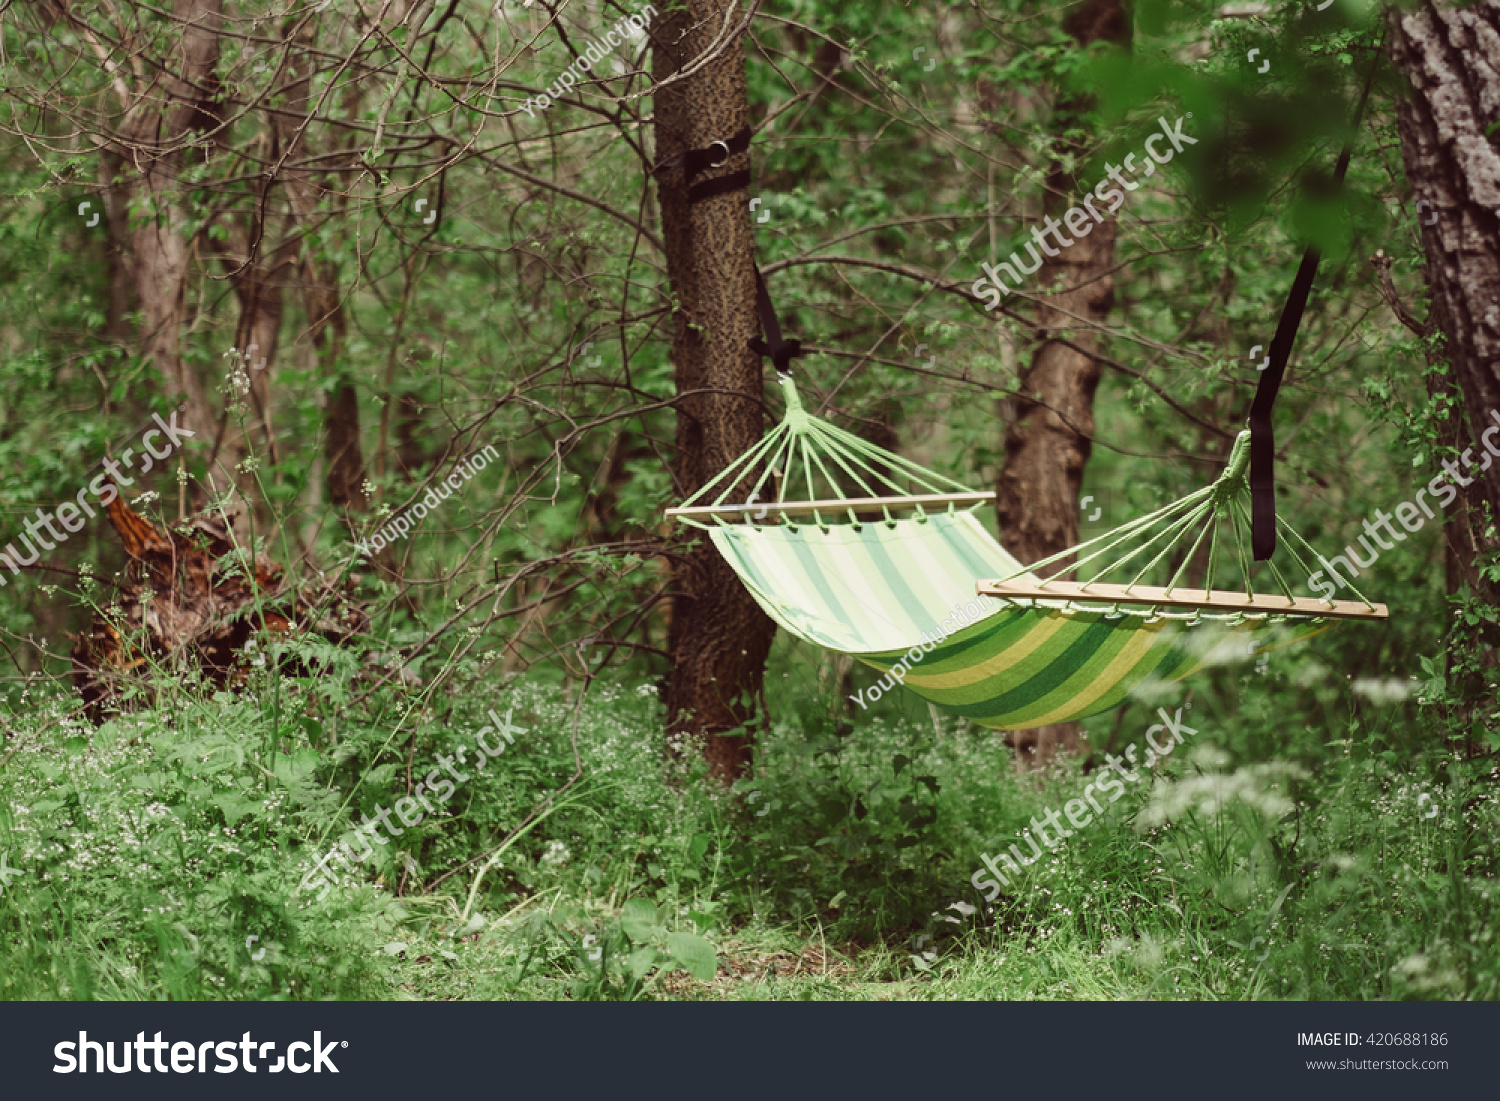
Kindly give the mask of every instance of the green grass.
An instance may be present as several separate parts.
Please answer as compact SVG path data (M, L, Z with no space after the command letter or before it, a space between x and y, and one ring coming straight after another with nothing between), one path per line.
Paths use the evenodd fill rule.
M1340 999L1500 997L1493 770L1432 746L1414 701L1376 706L1348 698L1339 730L1287 729L1276 757L1256 759L1266 740L1264 705L1295 691L1295 677L1223 670L1198 688L1197 734L1156 773L1032 867L991 905L969 884L981 857L1016 841L1032 815L1078 796L1091 780L1074 761L1045 777L1016 775L1002 736L933 715L909 698L855 717L852 726L810 673L790 679L752 780L725 794L708 781L695 760L666 764L661 710L651 685L594 683L575 713L584 780L493 861L485 860L533 808L572 776L576 685L457 677L443 699L377 692L362 701L354 663L293 682L262 670L241 697L180 692L97 730L60 717L72 706L66 695L13 707L0 778L0 850L21 873L0 896L0 998L783 999ZM312 858L368 811L405 793L405 772L465 741L492 705L525 728L509 754L464 785L441 819L422 823L320 902L295 891ZM1142 707L1090 732L1117 752L1149 725Z

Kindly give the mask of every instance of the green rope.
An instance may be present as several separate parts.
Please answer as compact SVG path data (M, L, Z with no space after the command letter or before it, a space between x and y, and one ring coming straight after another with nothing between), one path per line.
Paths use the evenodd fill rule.
M1289 602L1296 600L1291 588L1273 562L1267 562L1273 577ZM1234 504L1237 514L1248 530L1253 526L1250 515L1245 508L1243 502L1235 500Z
M1195 522L1201 519L1204 514L1211 511L1212 505L1204 504L1165 530L1142 547L1149 546L1155 539L1168 534L1178 533L1165 544L1155 558L1139 571L1126 586L1127 590L1137 584L1146 573L1160 562L1180 541L1180 533L1186 531ZM1214 522L1210 516L1210 523Z
M1213 587L1213 579L1216 562L1219 528L1216 514L1215 521L1208 526L1212 532L1205 581L1205 590L1212 591Z
M839 427L827 422L815 422L814 432L833 445L841 445L851 452L877 461L900 471L917 483L936 492L945 487L960 492L968 492L965 485L937 472L929 470L897 454L890 452ZM899 484L887 478L881 479L898 490ZM866 465L873 474L875 469Z
M724 493L712 503L716 507L723 504L725 498L734 488L742 474L738 473L755 465L764 453L770 449L786 430L783 424L774 430L743 455L729 464L718 474L685 501L682 507L689 507L720 483L733 477Z
M1002 580L1006 580L1042 569L1104 540L1112 540L1107 545L1077 561L1071 566L1061 571L1059 577L1068 573L1076 573L1083 566L1129 540L1144 530L1180 511L1193 509L1195 504L1211 492L1211 487L1205 487L1156 511L1095 538L1022 568ZM1093 580L1098 580L1111 570L1131 558L1133 554L1103 569Z
M1231 511L1230 516L1231 528L1235 537L1236 547L1241 566L1247 597L1252 596L1250 559L1245 542L1244 534L1239 525L1239 517Z
M1280 521L1284 530L1305 547L1309 553L1315 557L1320 557L1312 546L1285 521ZM1375 605L1355 587L1351 578L1347 583L1349 588L1366 607L1373 611ZM1297 558L1299 564L1310 577L1313 572L1309 564L1305 562L1292 550L1293 555Z
M880 496L878 492L872 489L856 471L851 467L844 454L837 450L830 448L829 455L858 487L863 491L865 496L872 498ZM830 477L830 483L836 485ZM874 474L872 469L869 473Z
M1165 594L1170 594L1175 587L1200 547L1205 537L1216 531L1218 526L1214 516L1199 534L1192 547L1184 558L1166 587Z
M809 502L817 499L813 486L813 468L807 457L809 446L806 435L799 435L798 440L803 456L802 460L803 464Z

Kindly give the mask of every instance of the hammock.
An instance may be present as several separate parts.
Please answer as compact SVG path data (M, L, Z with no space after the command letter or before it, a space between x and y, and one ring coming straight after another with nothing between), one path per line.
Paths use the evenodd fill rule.
M1054 557L1024 568L992 538L972 513L995 494L976 492L805 412L792 379L780 376L787 411L779 426L669 515L704 530L765 612L790 634L888 673L886 692L899 681L923 698L992 729L1011 730L1075 720L1116 707L1131 695L1151 702L1196 670L1252 656L1323 632L1335 618L1386 618L1384 605L1294 597L1280 569L1267 563L1281 596L1253 592L1247 544L1249 432L1240 433L1221 478L1181 500ZM1243 573L1243 592L1213 590L1223 525L1231 530L1231 555ZM1184 589L1176 583L1209 537L1205 589ZM1141 585L1196 531L1196 537L1164 589ZM1059 581L1111 553L1117 556L1088 581ZM1126 585L1106 584L1100 579L1136 559L1142 563ZM1315 557L1313 549L1278 517L1278 527ZM1061 562L1059 574L1042 581L1036 571ZM1307 569L1290 540L1282 545Z

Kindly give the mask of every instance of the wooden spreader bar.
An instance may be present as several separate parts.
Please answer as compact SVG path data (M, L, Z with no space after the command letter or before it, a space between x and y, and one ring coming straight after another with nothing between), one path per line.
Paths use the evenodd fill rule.
M664 511L667 517L703 518L717 517L762 519L771 515L787 516L812 514L818 512L838 516L850 510L860 511L878 509L908 509L917 506L977 505L995 499L994 491L959 494L942 494L779 503L769 502L734 505L670 508Z
M1280 614L1312 615L1330 618L1388 620L1388 610L1385 604L1374 604L1373 609L1361 601L1324 601L1309 597L1288 598L1284 596L1259 594L1248 596L1243 592L1181 588L1168 589L1148 586L1129 586L1091 582L1050 581L1040 582L1013 579L1008 581L983 580L977 581L977 592L982 595L1117 604L1138 604L1176 608Z

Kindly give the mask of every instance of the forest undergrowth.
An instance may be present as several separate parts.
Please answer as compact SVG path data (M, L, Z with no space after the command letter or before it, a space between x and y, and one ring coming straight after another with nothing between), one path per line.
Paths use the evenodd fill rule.
M497 679L485 654L463 659L441 693L408 685L374 686L352 655L322 644L273 643L241 692L214 692L180 676L147 707L90 727L68 694L32 690L11 702L0 772L0 999L1142 999L1500 998L1493 762L1435 739L1449 704L1442 678L1358 682L1332 673L1314 640L1262 662L1219 667L1180 698L1198 732L1096 818L1040 858L991 903L972 885L983 858L1018 842L1032 817L1080 796L1092 777L1074 760L1046 775L1017 773L1004 738L901 696L853 716L814 654L783 641L772 659L778 706L763 730L755 775L727 793L705 774L697 753L668 756L657 683L607 671L587 682L537 674ZM491 709L514 718L514 744L417 825L405 827L323 896L299 888L319 854L360 821L408 795L426 767L468 743ZM1120 754L1157 720L1143 703L1090 724L1095 749Z

